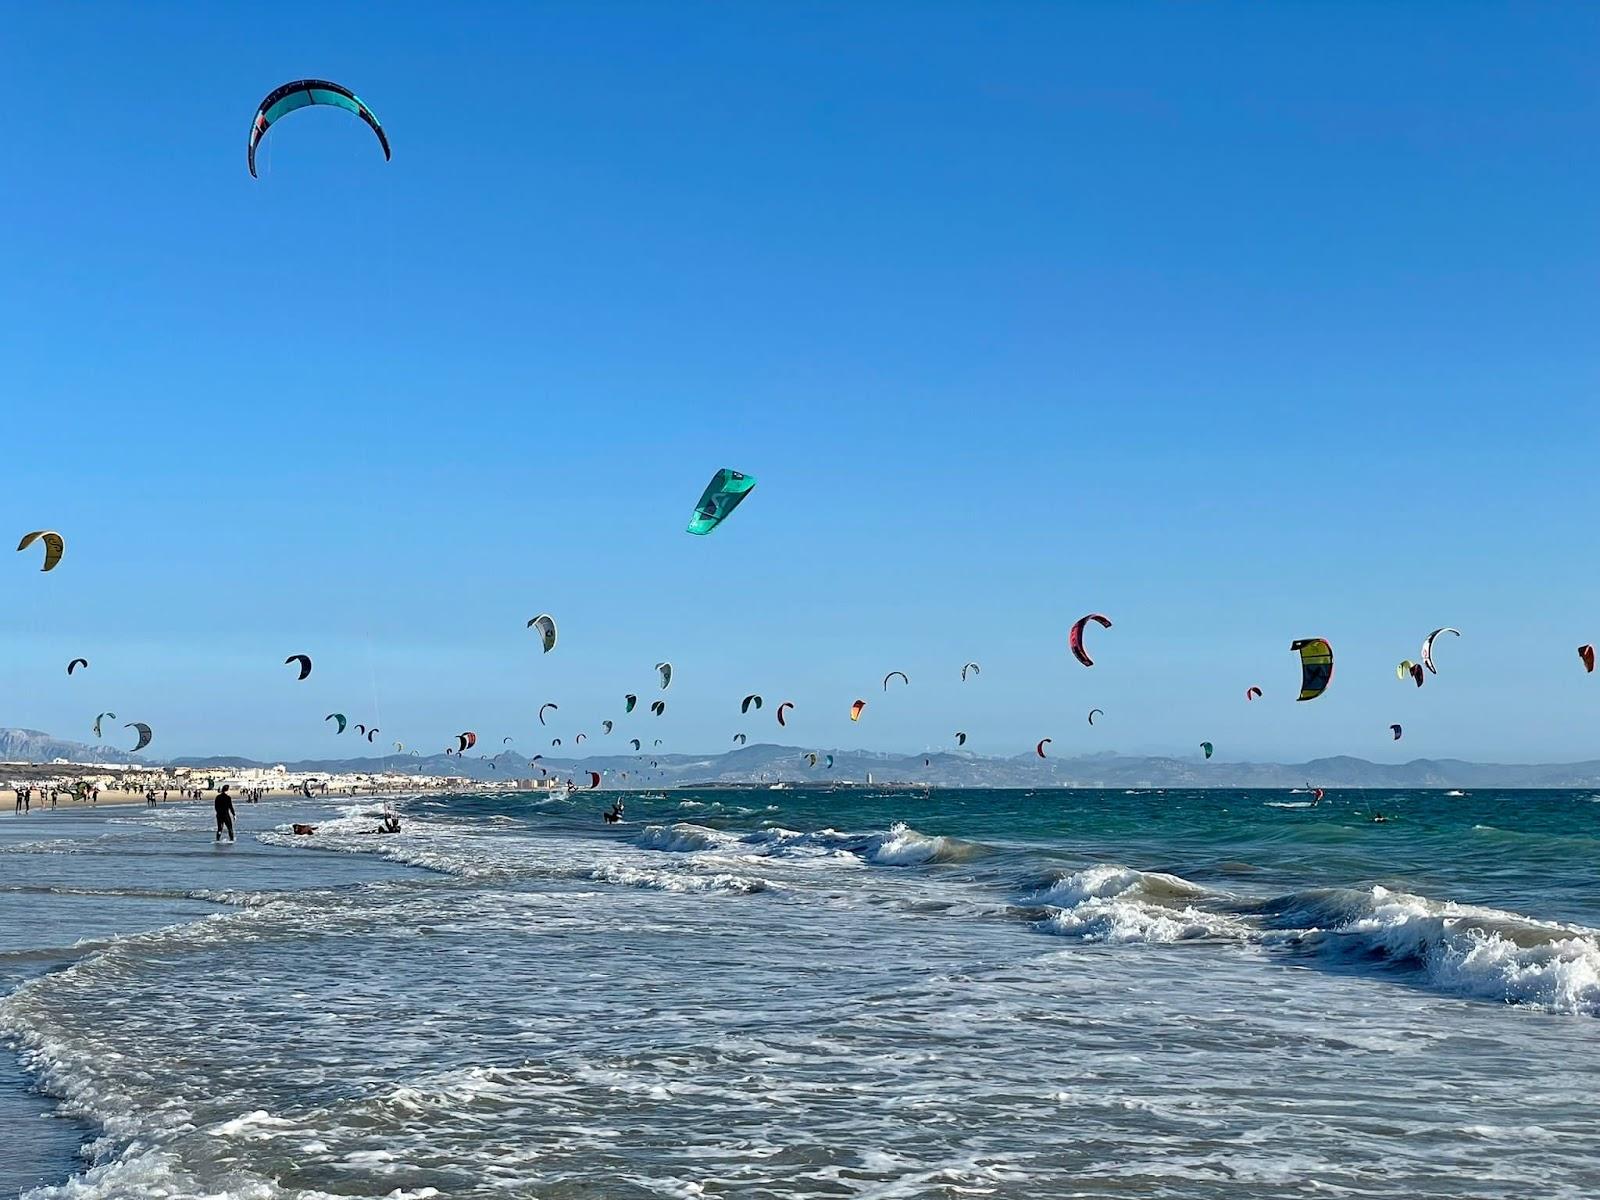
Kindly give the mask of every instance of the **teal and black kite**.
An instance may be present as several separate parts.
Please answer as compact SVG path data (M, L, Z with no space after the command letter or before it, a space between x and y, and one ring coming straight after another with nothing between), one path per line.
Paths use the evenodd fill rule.
M709 482L700 499L687 529L689 534L704 535L712 531L737 507L756 484L755 478L727 468L718 471Z
M314 79L301 79L281 86L269 93L261 103L252 123L248 149L248 165L252 177L257 177L256 164L257 147L268 130L274 123L292 111L314 105L327 105L342 108L360 117L375 132L387 161L391 159L391 150L386 134L373 112L353 93L337 83Z

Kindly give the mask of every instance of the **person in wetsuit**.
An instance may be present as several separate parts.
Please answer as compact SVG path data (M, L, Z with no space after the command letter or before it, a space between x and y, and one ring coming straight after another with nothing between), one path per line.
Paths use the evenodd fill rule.
M214 804L216 816L216 831L215 840L220 843L225 828L230 842L235 840L234 820L236 815L232 799L228 790L228 786L225 782L219 790L215 798Z

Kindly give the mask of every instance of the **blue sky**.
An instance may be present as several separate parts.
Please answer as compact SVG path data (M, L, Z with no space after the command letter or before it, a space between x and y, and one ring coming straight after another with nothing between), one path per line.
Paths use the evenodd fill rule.
M159 752L296 756L354 749L320 723L333 708L428 750L462 727L537 745L536 706L558 700L563 734L597 730L667 657L679 668L666 717L634 731L694 751L781 732L736 710L748 690L797 701L792 743L910 750L943 745L961 728L978 751L1193 751L1206 738L1228 759L1332 754L1551 759L1600 755L1600 677L1584 677L1573 648L1600 638L1595 540L1600 12L1579 6L1231 5L578 4L26 6L9 14L0 67L8 149L0 173L0 354L8 412L3 511L14 534L47 525L69 537L68 559L47 576L28 555L0 563L0 721L84 738L101 708L153 724ZM391 164L358 120L328 109L292 114L265 139L259 181L244 166L249 117L268 89L302 75L343 80L374 107L392 138ZM704 540L682 532L701 486L722 465L755 474L760 486L726 525ZM1292 638L1321 635L1337 649L1334 688L1298 706ZM1462 627L1421 692L1393 677L1430 627ZM1091 609L1113 616L1087 671L1066 654L1066 628ZM542 658L523 624L541 610L561 621L561 647ZM280 661L302 650L318 661L304 685ZM914 685L885 697L877 681L898 667Z

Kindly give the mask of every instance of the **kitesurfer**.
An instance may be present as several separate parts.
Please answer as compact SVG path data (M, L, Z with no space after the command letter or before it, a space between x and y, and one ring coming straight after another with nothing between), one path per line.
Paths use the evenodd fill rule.
M623 803L620 798L614 801L612 808L604 813L603 816L605 823L619 823L623 818Z
M218 791L214 801L216 820L216 828L215 841L220 843L225 828L230 842L235 842L234 820L236 815L232 798L229 794L229 784L223 783Z

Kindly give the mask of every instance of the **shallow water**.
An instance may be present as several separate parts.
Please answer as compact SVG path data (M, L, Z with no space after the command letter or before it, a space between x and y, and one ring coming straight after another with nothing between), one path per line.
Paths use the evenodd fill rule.
M628 803L628 824L601 826L597 796L556 803L513 794L406 801L403 834L373 837L375 803L334 810L278 804L245 807L240 845L214 849L203 807L0 821L0 964L8 964L0 1021L37 1089L27 1123L91 1140L71 1186L38 1186L29 1197L836 1196L1592 1196L1600 1192L1600 1144L1588 1100L1600 1069L1599 802L1590 793L1334 793L1314 809L1302 793L681 791ZM0 1169L0 1195L66 1174L58 1137L30 1136L35 1161ZM289 821L320 820L314 839L291 836Z

